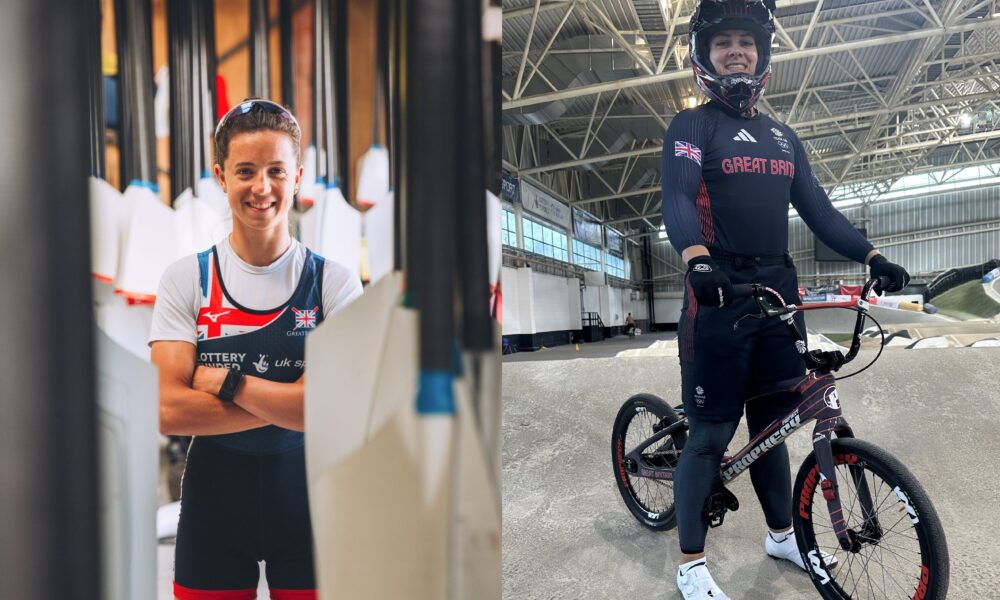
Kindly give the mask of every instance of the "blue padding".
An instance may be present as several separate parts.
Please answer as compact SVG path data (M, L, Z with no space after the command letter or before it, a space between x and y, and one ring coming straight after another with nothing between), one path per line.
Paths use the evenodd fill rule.
M327 189L337 188L340 187L340 180L337 176L331 179L331 180L327 182Z
M203 170L201 174L201 178L204 179L212 177L212 173L210 170L206 169L204 170Z
M214 248L214 247L199 253L198 252L197 257L199 269L199 279L202 296L208 298L208 275L209 261Z
M155 193L159 194L158 184L144 181L137 179L133 179L129 184L129 186L134 186L143 187L149 189Z
M430 370L421 371L419 382L419 388L416 405L418 414L424 415L435 414L455 414L455 405L453 383L454 376L450 371Z

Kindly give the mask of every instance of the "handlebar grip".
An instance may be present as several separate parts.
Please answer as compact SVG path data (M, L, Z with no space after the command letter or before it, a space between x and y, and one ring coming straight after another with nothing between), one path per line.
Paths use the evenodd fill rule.
M735 298L746 298L752 296L753 286L755 284L733 284L733 294Z
M879 293L885 292L888 287L892 282L891 278L887 276L879 276L875 287L875 291Z

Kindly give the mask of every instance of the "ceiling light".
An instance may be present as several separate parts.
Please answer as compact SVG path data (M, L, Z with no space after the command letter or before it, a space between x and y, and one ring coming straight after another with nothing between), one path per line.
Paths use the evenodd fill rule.
M972 115L968 113L962 113L958 120L958 124L959 128L964 129L969 129L972 124Z
M697 98L693 96L689 96L686 100L686 104L688 108L694 108L697 106L698 102Z

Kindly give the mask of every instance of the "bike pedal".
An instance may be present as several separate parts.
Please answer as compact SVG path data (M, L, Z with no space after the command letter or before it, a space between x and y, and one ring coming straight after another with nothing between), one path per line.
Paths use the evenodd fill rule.
M721 493L722 493L728 510L735 511L739 510L739 502L736 496L729 490L723 486Z
M707 498L703 512L703 516L706 522L713 528L721 526L724 521L725 513L730 510L734 511L739 509L739 504L738 499L726 487L722 487Z

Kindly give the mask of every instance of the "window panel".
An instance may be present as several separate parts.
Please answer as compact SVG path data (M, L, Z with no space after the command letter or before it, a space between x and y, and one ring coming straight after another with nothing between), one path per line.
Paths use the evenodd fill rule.
M524 232L524 242L526 250L562 261L567 261L567 253L562 248L566 248L566 234L558 230L525 217L522 221Z

